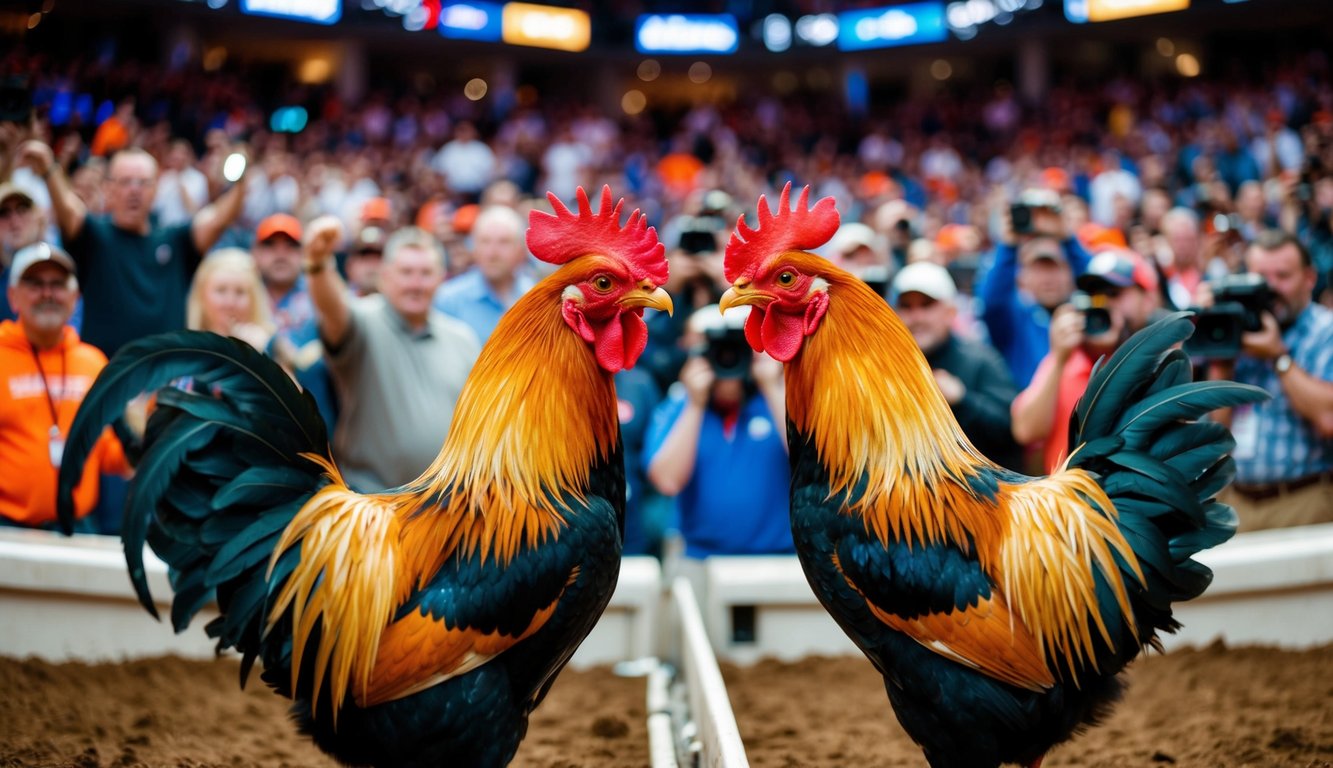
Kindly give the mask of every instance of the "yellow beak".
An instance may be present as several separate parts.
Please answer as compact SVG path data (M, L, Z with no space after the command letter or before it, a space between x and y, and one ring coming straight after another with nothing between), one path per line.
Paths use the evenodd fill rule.
M617 302L623 306L633 308L637 307L650 308L666 312L670 315L675 310L671 297L663 288L659 287L650 290L650 284L646 284L638 288L629 291Z
M738 282L724 292L719 302L720 312L725 313L730 307L748 305L761 304L770 299L768 295L756 290L752 289L748 283L742 285Z

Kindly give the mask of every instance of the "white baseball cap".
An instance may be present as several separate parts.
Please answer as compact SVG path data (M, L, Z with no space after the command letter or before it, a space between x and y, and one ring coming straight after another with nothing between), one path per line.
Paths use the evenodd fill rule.
M37 264L49 261L58 264L68 273L72 275L76 273L76 267L72 258L64 251L58 247L45 242L39 242L20 249L14 256L8 282L9 287L15 287L27 271Z
M957 289L953 279L945 268L933 262L920 261L909 264L899 271L892 281L891 288L894 300L903 294L911 292L918 292L938 301L951 301L957 296Z

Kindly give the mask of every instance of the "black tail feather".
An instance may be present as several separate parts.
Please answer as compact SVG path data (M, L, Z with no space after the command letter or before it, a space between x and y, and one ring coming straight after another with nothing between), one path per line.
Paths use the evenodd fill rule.
M121 536L132 583L143 608L158 616L146 579L143 551L146 542L168 565L175 594L171 621L179 632L215 594L223 615L208 628L222 646L238 646L249 659L260 652L262 618L268 594L267 565L278 536L305 501L324 481L321 468L301 454L328 454L328 435L311 396L299 390L280 367L242 341L199 332L179 332L142 339L124 347L102 372L86 396L71 427L59 477L57 504L60 522L68 531L73 519L72 492L88 456L106 425L119 418L128 402L146 392L156 394L156 408L149 419L126 506Z

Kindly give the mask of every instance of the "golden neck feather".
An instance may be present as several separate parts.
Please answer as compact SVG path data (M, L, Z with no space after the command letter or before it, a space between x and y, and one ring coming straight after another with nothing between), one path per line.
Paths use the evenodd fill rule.
M806 267L828 281L829 304L818 330L805 339L800 355L787 368L788 416L800 432L812 439L821 463L828 469L831 492L836 496L866 479L866 492L849 505L884 535L913 533L929 541L955 527L942 514L949 501L941 497L954 492L967 495L966 482L981 466L993 466L974 448L957 423L913 337L881 297L852 275L821 260Z
M450 431L438 458L411 487L422 514L413 519L434 528L441 538L430 536L446 554L458 546L507 560L523 543L534 544L547 536L556 535L564 520L547 494L569 493L580 499L586 490L593 466L608 458L617 446L619 431L613 377L598 365L588 344L567 325L561 315L561 293L569 281L566 267L537 284L505 314L477 361L460 396ZM444 509L431 509L447 494L448 500ZM429 545L420 556L433 560Z

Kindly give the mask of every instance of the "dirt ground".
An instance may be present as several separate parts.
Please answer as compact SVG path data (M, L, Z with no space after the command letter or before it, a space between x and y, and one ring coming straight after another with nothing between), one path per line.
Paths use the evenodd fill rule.
M296 732L286 716L286 701L271 692L255 676L245 692L238 688L238 665L234 660L194 661L171 657L116 664L58 664L0 657L0 768L332 768L337 765ZM607 667L583 671L565 670L531 720L529 732L513 764L516 768L608 768L648 764L644 678L617 678Z
M1229 649L1219 644L1200 650L1186 650L1139 659L1131 668L1129 691L1109 720L1049 754L1042 768L1148 766L1333 768L1333 645L1296 653L1253 647ZM768 661L746 668L723 666L724 677L750 761L753 768L829 768L848 766L926 766L922 753L899 727L890 710L880 677L863 657L811 658L792 663Z
M237 664L231 660L205 662L168 658L104 665L60 664L0 658L0 768L233 768L328 768L335 765L295 732L286 718L285 703L257 681L244 693L237 688ZM1333 768L1333 646L1298 652L1216 646L1142 659L1132 667L1130 691L1110 721L1051 753L1044 768L1145 766ZM811 658L794 663L767 661L746 668L724 665L724 674L751 763L756 768L817 768L925 765L924 758L893 720L878 676L863 658ZM617 678L607 667L564 672L537 713L514 764L520 768L604 768L647 765L643 678Z

